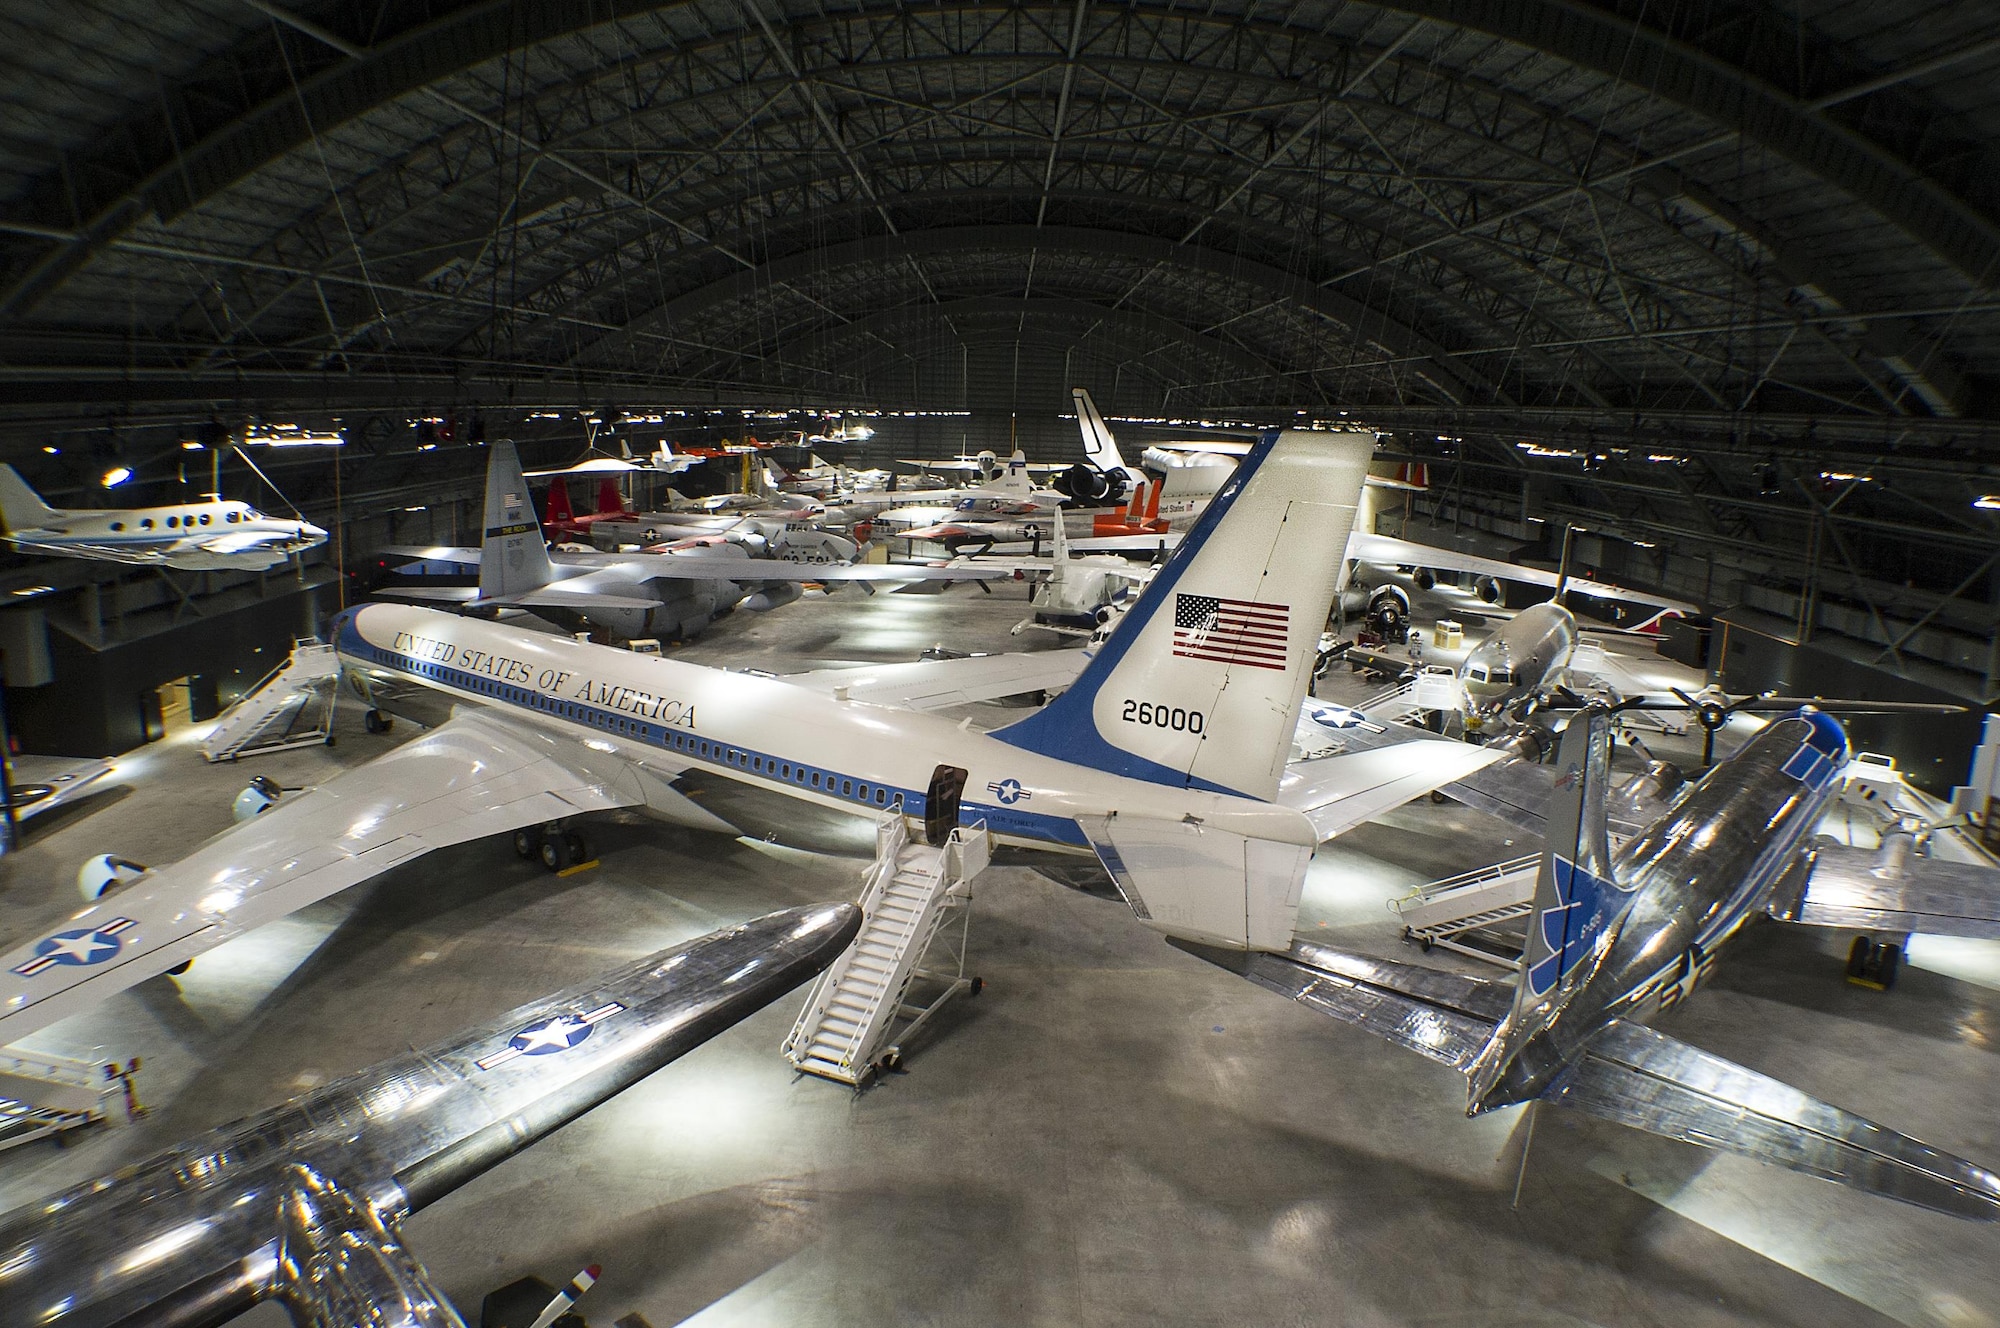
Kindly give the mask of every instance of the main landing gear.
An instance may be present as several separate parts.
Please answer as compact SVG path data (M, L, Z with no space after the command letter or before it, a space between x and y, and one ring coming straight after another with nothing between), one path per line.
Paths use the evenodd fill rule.
M1852 944L1846 966L1846 975L1849 982L1878 991L1887 991L1894 985L1903 955L1903 946L1895 942L1878 942L1867 936L1857 936Z
M593 864L584 835L557 822L539 826L523 827L514 831L513 844L518 855L525 859L540 862L546 870L559 875Z

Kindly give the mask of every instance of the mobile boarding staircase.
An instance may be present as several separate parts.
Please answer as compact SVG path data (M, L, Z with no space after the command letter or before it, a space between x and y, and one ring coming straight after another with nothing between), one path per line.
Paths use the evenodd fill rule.
M1390 905L1405 922L1403 937L1427 950L1437 946L1489 963L1510 968L1518 965L1521 949L1514 924L1523 922L1530 913L1542 855L1530 854L1429 883Z
M265 677L222 715L216 726L200 746L203 757L212 763L328 742L336 703L339 668L335 647L311 637L296 639L287 661Z
M816 982L782 1049L796 1070L859 1088L873 1075L901 1068L903 1047L927 1021L957 995L978 995L984 981L964 974L972 881L990 862L991 840L983 822L968 828L955 825L964 773L941 768L940 774L956 774L956 788L933 779L924 841L912 841L906 816L894 811L877 821L876 852L859 902L865 919L854 943ZM932 995L922 1004L914 1003L911 992L920 982Z
M59 1137L71 1130L116 1119L110 1111L112 1100L124 1091L120 1080L102 1075L99 1064L9 1048L0 1054L0 1151L51 1136Z

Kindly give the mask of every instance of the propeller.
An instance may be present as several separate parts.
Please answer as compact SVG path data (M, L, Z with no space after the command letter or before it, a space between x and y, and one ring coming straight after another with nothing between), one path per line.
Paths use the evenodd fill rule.
M542 1309L529 1328L550 1328L564 1314L590 1289L601 1274L601 1266L593 1263L581 1271Z

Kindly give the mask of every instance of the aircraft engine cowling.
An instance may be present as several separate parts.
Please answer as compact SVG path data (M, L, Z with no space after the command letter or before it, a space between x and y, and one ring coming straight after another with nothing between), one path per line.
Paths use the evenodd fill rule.
M1383 585L1374 590L1367 601L1366 614L1369 625L1386 638L1399 634L1409 621L1411 605L1407 593L1396 585Z
M1481 576L1476 579L1474 585L1475 592L1481 601L1490 604L1496 604L1501 601L1503 592L1499 580L1490 576Z
M1553 746L1552 734L1537 724L1525 723L1510 727L1503 735L1495 737L1483 745L1502 750L1514 757L1527 762L1538 763L1544 760Z
M79 867L76 886L86 902L94 902L113 890L128 884L137 879L148 870L147 866L108 854L91 857Z
M1434 572L1430 568L1418 567L1413 573L1413 581L1422 590L1429 591L1435 588L1436 580Z
M266 776L260 775L254 777L235 799L232 806L232 819L236 822L249 821L267 810L281 798L284 792L283 788Z
M802 588L797 582L771 584L745 598L740 606L752 612L765 612L797 600L802 595Z
M1664 760L1651 760L1643 769L1617 788L1607 800L1607 809L1614 815L1624 814L1628 819L1649 821L1661 814L1661 809L1672 804L1686 784L1685 775L1678 766Z
M1122 501L1132 487L1131 478L1124 469L1100 470L1085 463L1077 463L1054 480L1055 488L1080 504L1087 506L1111 505Z

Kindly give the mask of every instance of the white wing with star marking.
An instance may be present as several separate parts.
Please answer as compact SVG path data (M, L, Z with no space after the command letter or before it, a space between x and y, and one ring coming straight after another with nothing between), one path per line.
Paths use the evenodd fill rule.
M364 766L353 768L310 791L285 798L256 818L225 831L179 861L153 870L78 912L66 924L0 958L0 1043L12 1042L233 938L434 849L586 812L636 805L646 800L633 766L491 714L462 714Z

